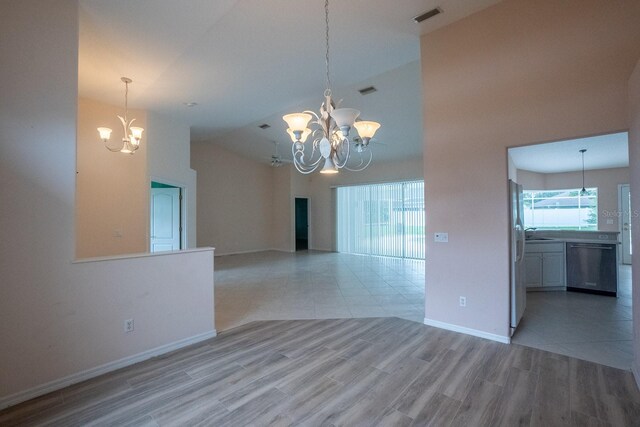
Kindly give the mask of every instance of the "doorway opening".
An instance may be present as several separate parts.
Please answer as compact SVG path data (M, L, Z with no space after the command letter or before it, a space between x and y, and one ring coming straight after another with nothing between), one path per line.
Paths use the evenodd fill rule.
M632 363L633 336L631 330L622 326L631 324L633 320L631 291L632 287L630 257L624 255L631 238L625 235L631 225L629 207L629 152L627 131L567 140L508 148L507 159L509 178L522 185L524 234L522 256L510 261L511 271L520 271L520 281L512 280L512 287L520 285L526 288L526 304L522 319L512 337L513 343L534 347L623 369L629 369Z
M309 248L309 219L308 206L309 208L308 198L301 198L295 197L295 251L308 250Z
M183 197L182 188L172 185L153 181L151 182L150 203L150 252L156 252L180 250L184 248L183 229L182 225L183 217L182 201Z

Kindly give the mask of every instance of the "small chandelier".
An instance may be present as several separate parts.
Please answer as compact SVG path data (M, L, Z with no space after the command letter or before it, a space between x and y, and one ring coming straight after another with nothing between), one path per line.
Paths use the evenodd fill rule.
M585 170L584 159L584 155L587 150L588 149L582 149L578 151L581 153L582 157L582 188L580 192L580 196L584 196L588 193L585 187Z
M122 145L113 149L107 144L113 129L102 127L98 127L97 129L101 138L107 149L113 152L119 152L127 154L133 154L139 147L144 129L140 127L134 127L130 125L137 119L128 120L128 85L133 81L129 78L125 77L121 77L121 81L125 84L125 112L124 117L117 115L123 126L124 135L122 139Z
M283 120L288 124L287 132L292 140L293 163L298 171L304 174L309 174L322 166L321 173L337 173L342 168L353 171L361 171L371 164L372 153L368 146L380 124L372 121L356 121L361 112L352 108L337 108L332 99L331 85L329 73L329 1L325 0L325 35L326 49L325 53L326 77L326 88L324 94L325 99L320 108L320 115L308 110L283 116ZM351 154L349 136L352 127L356 128L360 138L355 140L355 150L358 154L357 159L351 160ZM305 142L310 135L312 137L311 152L305 159Z

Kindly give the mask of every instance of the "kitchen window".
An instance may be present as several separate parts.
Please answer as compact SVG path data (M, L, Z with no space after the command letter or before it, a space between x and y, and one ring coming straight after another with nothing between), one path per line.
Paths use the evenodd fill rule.
M403 182L343 187L337 187L337 252L424 259L425 253L425 239L424 230L425 226L424 205L424 181Z
M581 189L554 190L528 190L523 192L524 210L524 223L526 228L573 230L598 230L597 188L588 188L585 195L581 195Z

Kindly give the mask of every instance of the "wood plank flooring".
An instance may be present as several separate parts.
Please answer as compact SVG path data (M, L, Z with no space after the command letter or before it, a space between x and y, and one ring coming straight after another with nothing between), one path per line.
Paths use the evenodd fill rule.
M0 412L0 425L65 425L172 426L192 425L236 426L517 426L640 426L640 394L630 372L518 345L507 345L426 326L399 318L368 319L304 320L254 322L226 332L209 341L75 385Z

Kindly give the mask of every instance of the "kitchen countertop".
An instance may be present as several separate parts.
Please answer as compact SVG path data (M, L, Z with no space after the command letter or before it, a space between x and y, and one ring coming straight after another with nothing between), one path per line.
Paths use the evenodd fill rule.
M539 244L552 243L556 243L560 242L564 243L568 242L579 243L587 243L610 244L620 244L620 242L613 240L586 239L570 238L549 238L539 239L533 238L535 239L525 239L525 243L534 243Z
M553 230L540 229L536 230L526 230L525 234L528 239L524 239L528 242L535 243L571 242L578 243L590 243L619 244L618 240L619 232L615 231L589 230Z

